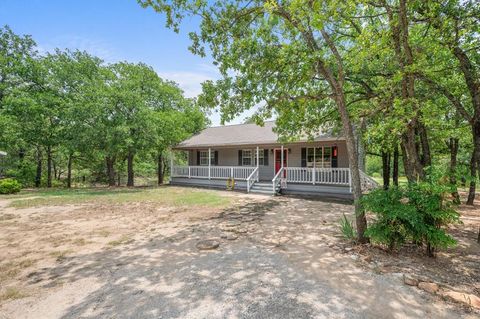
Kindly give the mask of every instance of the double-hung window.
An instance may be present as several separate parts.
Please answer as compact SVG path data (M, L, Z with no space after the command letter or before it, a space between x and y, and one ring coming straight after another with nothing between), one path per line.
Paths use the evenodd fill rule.
M252 150L242 150L242 166L252 166Z
M200 151L200 166L207 166L209 165L208 160L208 156L209 152L207 151ZM211 165L214 165L214 151L211 151L210 161Z
M264 155L264 151L263 149L259 149L258 158L258 165L262 166L265 165ZM254 157L256 160L257 154L256 149L252 151L254 152ZM254 163L256 166L256 161Z
M330 168L331 166L331 147L318 147L316 148L307 148L306 153L306 161L307 167L312 168L314 167L319 168Z

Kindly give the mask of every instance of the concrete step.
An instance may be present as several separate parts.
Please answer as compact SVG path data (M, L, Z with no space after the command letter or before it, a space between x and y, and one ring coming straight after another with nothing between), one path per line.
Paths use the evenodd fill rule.
M251 188L253 189L250 189L250 193L264 194L267 195L274 195L272 190L255 189Z

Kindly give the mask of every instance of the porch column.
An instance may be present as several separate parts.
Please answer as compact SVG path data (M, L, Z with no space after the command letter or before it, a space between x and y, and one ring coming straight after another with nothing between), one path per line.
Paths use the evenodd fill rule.
M313 147L314 157L313 167L312 176L312 184L315 185L316 175L316 148L315 146ZM307 155L308 158L308 153ZM308 148L307 151L308 152Z
M211 148L209 148L208 151L208 178L211 179Z
M284 166L284 147L282 144L281 149L281 167L283 170Z
M256 159L257 175L257 183L259 180L259 171L258 173L259 167L259 148L257 145L256 150Z

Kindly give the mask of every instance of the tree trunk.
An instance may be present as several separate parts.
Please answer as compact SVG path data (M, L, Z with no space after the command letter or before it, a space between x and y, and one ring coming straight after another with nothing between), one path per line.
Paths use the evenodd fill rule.
M360 170L365 172L366 170L366 153L363 141L363 136L366 129L366 122L364 118L361 118L360 123L360 125L358 129L354 130L357 146L358 157L359 167Z
M383 174L382 172L383 178L383 187L386 191L389 187L390 183L390 153L384 152L382 152L382 168Z
M456 204L460 204L460 197L457 188L456 170L457 162L457 158L459 143L459 139L457 138L453 138L453 137L449 139L450 158L449 179L450 184L454 187L451 194L454 200L455 205Z
M351 179L354 200L357 234L358 238L357 239L359 243L364 243L368 242L368 238L364 234L367 227L367 222L364 210L360 202L362 194L361 186L360 173L358 163L358 154L350 118L346 106L345 99L342 88L338 87L338 83L336 83L335 91L336 95L336 102L341 118L343 131L346 138L347 150L351 173Z
M107 171L108 185L111 187L115 186L115 171L114 167L115 163L115 157L111 157L107 156L105 160L106 160L106 167Z
M158 181L158 185L162 185L164 181L163 162L163 153L161 152L159 152L157 160L157 169Z
M72 182L72 170L73 154L69 154L68 162L67 167L67 188L71 188Z
M35 187L39 188L41 186L42 170L42 152L40 147L38 147L37 150L37 164L35 182Z
M477 163L475 156L475 149L472 153L472 156L470 162L470 179L471 177L469 188L469 192L466 203L468 205L472 205L474 204L476 189L476 179Z
M129 153L127 157L127 176L128 174L127 185L129 187L133 187L134 185L134 170L133 165L134 157L134 153L130 152Z
M398 180L399 174L399 153L398 146L395 146L394 152L393 155L393 171L392 175L393 181L393 185L397 187L399 186Z
M59 176L57 168L56 161L54 160L52 160L53 175L53 179L57 180L59 179L58 176Z
M47 149L47 188L51 188L52 186L52 155L51 146L48 146Z

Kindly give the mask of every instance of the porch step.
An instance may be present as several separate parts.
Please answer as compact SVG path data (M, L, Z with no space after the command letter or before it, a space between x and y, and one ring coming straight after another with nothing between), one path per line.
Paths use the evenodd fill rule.
M255 193L266 194L271 195L275 195L272 188L272 183L264 182L255 182L250 189L250 192ZM275 193L279 193L280 190L278 186Z

